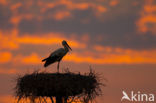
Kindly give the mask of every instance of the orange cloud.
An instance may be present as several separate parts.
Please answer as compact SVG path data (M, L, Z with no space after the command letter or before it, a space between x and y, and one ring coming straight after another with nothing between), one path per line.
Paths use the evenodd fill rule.
M30 1L25 2L25 6L24 9L28 11L30 11L30 7L31 9L31 12L23 13L19 13L19 11L18 11L23 4L22 2L12 3L10 3L10 9L12 12L12 16L10 20L10 22L16 26L20 23L21 20L26 19L30 19L34 18L40 20L44 19L50 16L51 18L51 15L49 14L46 16L44 16L44 13L48 10L55 7L60 6L65 6L64 12L62 11L56 12L56 14L53 14L52 17L57 20L61 20L68 17L71 17L73 9L74 10L85 10L91 8L95 14L99 16L101 14L102 14L107 11L107 8L103 5L99 4L102 2L98 3L86 2L76 2L69 0L60 0L56 1L46 2L41 1L35 2L37 4L38 8L39 14L37 12L36 14L36 10L32 9L31 7L34 5L34 3ZM39 15L41 13L43 13L43 15ZM6 0L1 0L4 1Z
M80 3L76 2L76 3L70 0L57 0L59 1L55 1L50 3L40 2L42 1L38 2L38 4L41 8L41 13L43 13L50 8L54 8L54 7L62 5L66 6L65 10L66 10L71 13L72 10L85 10L89 8L92 8L95 12L99 11L98 12L102 13L106 12L107 8L102 5L100 5L97 3L98 4L87 2L78 2Z
M97 6L96 7L97 11L103 13L107 11L107 8L103 6L99 5Z
M155 61L156 56L155 54L156 50L152 50L140 51L128 49L116 48L111 47L107 46L108 47L105 46L95 45L94 48L96 51L97 52L89 52L85 49L87 45L87 44L68 39L62 36L62 34L52 33L46 34L42 36L32 35L17 36L18 32L16 29L12 31L11 35L8 34L4 35L3 32L0 33L1 41L0 40L2 49L17 48L22 44L39 45L45 45L60 44L61 41L65 39L65 41L66 39L71 47L72 48L76 48L83 49L83 52L77 53L75 52L70 55L67 55L64 59L64 60L74 62L80 63L82 62L86 63L101 64L120 64L125 63L129 64L138 63L156 63L156 59ZM40 58L41 57L34 53L30 54L32 55L26 56L18 55L16 56L12 59L12 56L10 52L1 52L1 58L5 58L0 61L2 63L4 63L9 62L11 59L15 64L20 62L24 64L37 64L41 63ZM83 40L86 41L88 40L88 36L86 34L86 37L82 37ZM60 35L61 36L56 36L56 35Z
M95 45L94 48L96 51L101 52L112 52L112 49L114 48L107 46L105 46Z
M78 3L80 4L76 4L75 7L76 8L81 10L85 10L89 8L89 4L87 3Z
M43 13L47 10L51 8L55 8L53 7L57 6L57 4L53 2L45 3L47 2L38 1L37 5L38 3L38 7L39 5L41 7L40 12Z
M26 44L41 45L49 45L58 44L58 43L60 44L62 40L67 40L69 44L72 48L81 48L81 49L86 47L86 44L84 43L79 42L75 40L72 40L69 38L64 37L63 34L55 33L50 33L40 36L38 36L34 34L33 36L31 35L18 36L17 33L18 35L18 30L14 29L13 31L9 32L4 32L0 31L0 49L18 49L21 44Z
M0 63L6 63L10 61L12 57L12 54L9 52L0 52L0 56L1 60L0 58Z
M80 52L71 52L71 53L66 55L63 59L65 61L79 63L99 64L155 64L156 62L156 53L155 55L156 50L148 50L140 51L128 49L117 48L107 47L103 47L97 48L97 46L95 50L98 50L95 52L88 51ZM15 65L17 63L20 64L41 64L41 58L37 53L33 53L28 56L24 56L20 55L15 56L12 61Z
M145 33L149 31L154 32L156 32L156 31L153 30L156 29L155 25L156 27L156 14L155 16L153 15L147 15L141 18L140 19L137 23L139 33L140 32L141 32ZM148 27L148 24L151 24L152 27Z
M0 49L17 49L18 47L18 46L15 39L15 35L14 35L16 31L12 32L14 34L10 35L4 32L0 31L0 42L1 46L0 44Z
M87 53L87 56L86 53L73 53L69 55L68 55L63 59L66 61L74 62L78 63L82 63L99 64L142 64L146 63L149 64L147 63L155 64L156 62L156 53L155 55L156 50L152 50L140 51L127 49L117 48L105 47L101 48L103 47L99 47L97 48L96 46L96 50L99 50L95 53L96 52L92 53ZM99 51L101 52L98 52Z
M13 60L11 60L14 65L27 64L40 64L41 62L41 58L36 54L38 53L31 53L30 55L26 56L21 55L21 54L16 55L11 59Z
M12 5L11 5L10 9L13 10L15 10L22 6L22 3L18 2L19 3L16 3Z
M40 58L36 53L32 53L31 55L24 57L23 56L22 62L25 64L37 64L41 63L41 59Z
M53 37L53 38L49 36L45 37L47 36L38 37L40 36L36 36L24 35L26 36L19 37L17 38L17 42L23 44L41 44L46 45L51 44L55 44L62 40L64 39L62 38Z
M107 10L106 7L105 7L102 5L97 4L93 3L89 3L85 2L81 3L75 3L71 1L67 0L61 0L57 3L60 5L65 5L68 9L72 10L77 9L81 10L85 10L89 8L92 8L96 11L98 11L102 13L106 11Z
M18 15L14 15L10 18L10 22L16 26L18 26L18 25L21 21L22 19L29 20L30 20L34 17L36 17L32 14L22 14Z
M18 25L19 24L21 20L21 16L13 16L15 17L11 17L10 22L15 25Z
M76 48L85 48L86 46L87 45L76 41L70 40L66 39L68 38L60 37L56 37L54 36L58 34L56 33L53 34L51 35L52 34L41 36L43 37L39 36L41 37L36 36L32 36L28 35L30 36L26 35L28 36L19 37L17 38L17 42L21 44L39 44L44 45L57 44L61 42L63 40L67 40L70 46L71 44L71 47Z
M111 1L110 2L110 6L115 6L119 3L118 2L117 0L113 0Z
M8 5L7 0L0 0L0 4L5 5L7 5L7 3Z
M152 0L146 0L146 2L144 6L143 11L141 11L141 16L137 22L136 21L137 29L140 33L142 33L151 32L154 36L156 33L156 5L154 5L154 1Z
M148 13L156 12L156 5L151 5L153 6L149 5L145 5L144 7L144 11Z
M59 11L58 13L57 11L55 15L54 13L54 19L59 20L60 20L71 17L71 13L67 11Z

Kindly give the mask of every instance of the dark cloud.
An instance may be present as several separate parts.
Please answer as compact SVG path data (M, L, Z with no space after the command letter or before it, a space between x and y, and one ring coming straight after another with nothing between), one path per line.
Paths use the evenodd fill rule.
M7 9L4 5L0 5L0 29L5 30L11 29L13 26L9 21L11 17L11 11L10 11L8 7Z
M23 20L19 23L19 29L21 34L28 33L33 34L31 33L36 33L40 32L40 27L39 29L40 24L36 19L28 20L25 19Z
M137 6L132 5L135 0L129 1L120 0L118 6L114 7L110 7L107 5L107 11L99 16L97 16L97 11L93 10L93 8L89 7L88 9L84 10L77 10L79 9L71 10L67 10L66 6L64 5L58 5L53 8L51 8L47 9L44 13L40 13L40 9L42 8L37 5L37 2L33 2L33 5L28 9L27 7L27 9L23 6L20 7L18 11L20 14L25 13L29 13L34 16L33 17L32 19L22 19L19 24L18 26L20 35L22 35L26 33L31 35L36 34L34 35L38 34L42 35L46 33L53 32L60 32L66 35L67 37L74 33L78 35L79 39L81 38L83 34L89 34L90 38L90 43L94 44L98 44L107 46L111 46L124 48L141 49L151 49L156 47L156 42L155 44L156 39L153 35L149 33L144 35L137 34L136 28L137 28L135 23L138 19L140 15L140 11L142 7L144 2L139 1ZM0 15L0 24L1 22L0 28L5 29L11 28L13 24L10 24L9 20L11 16L11 11L5 7L0 7L0 12L2 12ZM61 10L66 10L70 12L71 13L71 17L60 20L56 20L52 17L47 17L50 15L54 15L59 11L63 11ZM97 40L96 40L98 36L101 36L102 40L101 41ZM42 18L41 20L37 19L37 16L41 16ZM108 1L102 4L103 5L104 5L108 4ZM23 4L25 3L24 1Z
M58 21L52 18L46 19L42 19L44 20L40 22L34 19L30 21L28 20L23 20L20 24L19 26L21 34L24 33L28 33L33 34L37 32L41 33L56 32L61 32L68 35L74 33L78 35L83 35L84 33L88 33L91 37L91 42L94 43L109 46L138 49L144 49L149 48L147 49L155 48L154 40L155 41L156 41L155 37L149 34L150 35L138 35L136 32L136 27L135 22L139 15L138 13L140 9L141 8L131 7L131 9L126 9L128 10L123 12L115 10L111 12L114 13L118 12L119 14L113 18L112 19L113 14L107 13L110 17L109 19L106 12L103 16L103 21L99 20L95 15L92 9L90 8L86 10L76 10L72 11L72 18L62 20ZM98 42L95 40L97 35L103 35L103 41ZM51 9L52 10L47 11L47 14L55 12L56 8L55 10ZM83 23L82 21L84 20L89 20L89 22L87 23ZM131 10L134 12L129 12Z

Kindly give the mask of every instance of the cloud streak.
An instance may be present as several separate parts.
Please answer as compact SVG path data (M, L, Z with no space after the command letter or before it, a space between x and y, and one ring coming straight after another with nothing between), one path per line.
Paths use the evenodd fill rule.
M156 11L156 5L154 1L155 0L144 0L146 1L144 7L143 5L143 10L141 11L141 15L140 19L136 22L137 28L138 26L138 31L141 33L146 34L144 33L151 32L154 36L156 33L156 13L155 15Z
M0 52L0 56L1 60L0 58L0 63L5 63L9 62L12 58L12 54L9 52Z
M63 61L71 62L75 63L79 63L96 64L155 64L156 62L155 57L156 59L155 51L156 53L156 50L149 50L143 51L129 50L129 49L127 50L119 48L106 47L110 49L104 49L99 51L99 48L97 52L84 51L82 52L71 52L71 53L66 55L63 59ZM41 60L45 57L41 57L38 53L32 53L29 55L25 56L21 55L17 55L13 57L12 62L14 64L18 63L19 64L37 64L41 64Z
M101 53L93 54L97 56L98 57L96 57L92 55L91 55L86 56L86 54L80 54L74 53L67 56L66 56L64 60L67 61L78 63L82 63L97 64L155 64L156 62L155 58L156 56L155 54L156 50L150 51L138 51L128 50L120 51L120 47L117 53L116 52L108 53Z

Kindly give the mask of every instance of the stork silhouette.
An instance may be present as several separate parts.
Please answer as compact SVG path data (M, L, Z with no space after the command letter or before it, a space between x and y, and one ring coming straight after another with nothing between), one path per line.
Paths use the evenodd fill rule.
M50 56L42 60L43 63L45 61L44 67L50 66L49 65L54 63L57 62L58 62L57 68L57 72L59 72L59 66L60 62L65 55L70 51L68 50L72 50L68 44L65 40L62 41L62 45L64 46L64 48L60 48L51 53Z

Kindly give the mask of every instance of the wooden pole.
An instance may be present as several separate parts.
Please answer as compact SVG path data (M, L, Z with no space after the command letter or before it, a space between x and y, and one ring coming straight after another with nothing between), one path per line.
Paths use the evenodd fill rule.
M56 103L63 103L63 100L61 96L57 96L56 99Z
M56 99L56 103L67 103L67 97L65 97L57 96Z

